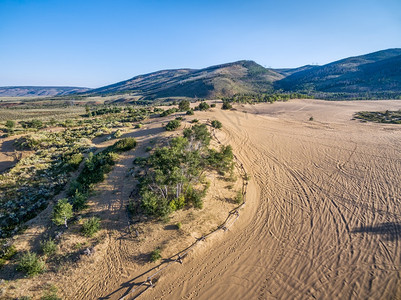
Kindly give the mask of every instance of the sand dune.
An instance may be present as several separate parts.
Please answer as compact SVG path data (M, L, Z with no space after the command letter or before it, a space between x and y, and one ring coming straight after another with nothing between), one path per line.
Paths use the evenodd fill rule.
M401 109L401 102L392 101L327 102L312 100L296 100L291 102L238 107L238 111L224 112L218 109L208 113L211 119L216 118L223 122L224 130L219 136L225 143L230 143L252 177L249 188L247 205L234 227L217 241L206 241L205 246L186 259L183 265L176 265L160 278L156 288L146 292L141 298L148 299L388 299L397 296L400 277L401 261L400 239L401 235L401 126L364 123L351 119L354 112L361 110ZM312 114L315 121L307 121Z

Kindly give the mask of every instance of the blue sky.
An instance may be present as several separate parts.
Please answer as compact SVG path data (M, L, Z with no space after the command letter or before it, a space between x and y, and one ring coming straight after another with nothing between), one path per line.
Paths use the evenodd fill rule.
M319 1L283 0L267 1L171 0L160 1L152 0L112 0L108 1L96 0L0 0L0 86L15 85L62 85L96 87L117 82L141 74L164 69L187 67L197 68L244 59L253 60L266 67L296 67L307 64L323 64L339 59L384 49L401 47L401 0L355 0Z

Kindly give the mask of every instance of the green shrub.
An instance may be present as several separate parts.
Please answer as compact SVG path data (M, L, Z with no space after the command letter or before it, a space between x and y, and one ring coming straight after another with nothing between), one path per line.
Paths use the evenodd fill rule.
M211 138L211 136L207 128L206 124L196 124L189 128L184 129L183 133L185 138L190 139L194 139L198 141L201 141L203 145L208 146L210 142Z
M137 142L136 142L135 138L131 137L127 137L129 138L124 138L116 142L112 147L113 150L116 151L122 152L123 151L127 151L132 149L136 147Z
M1 248L0 254L0 258L6 260L10 260L17 252L16 247L13 245L7 245L9 246L5 246L2 250Z
M0 252L0 269L6 262L6 261L11 259L17 252L17 251L14 245L10 245L8 246L3 246L3 247Z
M45 240L40 243L43 254L49 257L55 254L57 250L57 245L53 239L49 238L48 240Z
M134 128L138 129L142 127L144 125L140 124L136 124Z
M150 260L151 262L155 262L163 257L161 255L161 250L158 248L157 248L151 252L150 256Z
M53 285L52 284L49 288L43 295L40 299L41 300L60 300L62 299L57 296L57 291L58 291L57 287Z
M217 120L213 120L211 123L212 127L217 129L221 129L222 128L222 124L221 122Z
M24 272L27 276L32 277L38 274L42 273L46 270L46 266L44 261L43 261L38 257L36 253L26 252L20 258L18 262L17 270Z
M81 153L77 153L72 155L71 155L69 159L68 158L67 163L70 169L75 170L78 168L83 159L83 155Z
M239 190L236 195L234 199L234 202L237 204L241 204L243 201L243 195L241 191L242 190Z
M42 300L61 300L61 298L57 296L57 294L50 293L46 293L39 299Z
M1 258L0 259L0 269L5 265L6 261L5 259Z
M88 205L87 204L88 194L82 192L82 193L77 190L76 191L72 198L72 202L74 210L79 211L80 211L87 208Z
M193 109L191 109L187 111L186 114L187 115L194 115L194 113Z
M227 110L232 109L232 105L227 101L224 101L222 107L223 110Z
M113 135L114 138L120 138L122 135L122 133L120 129L119 129L116 131L115 132Z
M178 120L171 120L173 121L169 121L167 125L165 127L167 131L173 131L179 128L181 124L182 123Z
M177 222L179 223L175 223L177 224L175 225L178 231L179 230L182 228L182 223L181 222Z
M68 228L67 221L73 217L72 205L68 202L68 199L64 198L65 199L60 199L54 207L52 217L52 221L57 225L66 225L64 226Z
M199 110L204 111L205 111L211 107L207 104L208 103L202 101L197 107Z
M99 231L100 227L100 219L96 217L92 217L86 220L85 221L82 227L82 232L85 236L90 237L92 237L95 233Z
M200 121L198 119L194 119L190 122L193 123L198 123Z
M7 120L5 125L10 133L11 132L14 130L14 128L16 125L15 121L11 120Z
M190 101L186 100L183 100L179 102L179 106L178 106L180 111L188 111L190 108Z
M212 107L210 108L215 108L216 106L216 104L214 103L210 105Z
M198 209L202 209L203 207L202 192L196 190L191 186L187 189L185 197L188 203L191 203L194 207Z
M150 152L152 149L152 147L151 146L147 146L145 150L146 152Z
M312 115L309 119L309 121L314 121L314 119Z
M176 112L177 112L177 109L176 108L173 108L166 110L161 113L160 116L163 117L167 116Z

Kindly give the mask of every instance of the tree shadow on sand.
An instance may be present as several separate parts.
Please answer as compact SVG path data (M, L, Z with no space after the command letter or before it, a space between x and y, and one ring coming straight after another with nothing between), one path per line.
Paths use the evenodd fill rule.
M393 222L388 222L384 223L381 223L377 225L369 226L364 226L356 228L355 228L350 232L355 233L365 233L384 236L383 237L384 239L388 241L393 241L398 240L401 236L401 223Z

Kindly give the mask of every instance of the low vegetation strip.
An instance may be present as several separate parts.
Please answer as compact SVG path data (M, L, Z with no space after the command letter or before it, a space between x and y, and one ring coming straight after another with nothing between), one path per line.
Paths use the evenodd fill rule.
M85 153L90 152L91 142L95 137L109 135L115 138L121 136L121 131L113 129L122 127L125 123L138 122L148 118L154 109L148 108L135 109L131 107L123 108L106 107L94 110L87 109L87 115L79 120L68 120L60 122L35 120L19 122L10 121L6 122L6 127L9 134L19 133L34 130L34 132L17 139L16 143L17 149L33 151L32 155L21 160L7 172L0 175L0 238L6 238L16 233L22 228L24 223L34 217L47 206L49 201L62 190L69 179L70 173L76 170L83 159ZM114 149L109 149L98 157L100 161L106 160L106 165L101 167L105 170L118 153L134 141L125 140L126 144L116 144ZM54 132L43 130L50 126L62 126L67 129ZM75 194L77 206L85 198L84 194ZM90 118L89 114L100 117ZM89 158L94 156L89 153Z
M209 147L211 136L205 124L193 126L184 130L183 136L171 139L168 146L160 148L156 148L150 156L146 159L142 159L141 163L145 169L145 175L141 178L139 186L139 200L131 201L129 206L132 214L142 213L159 218L167 217L173 211L186 207L202 208L203 204L202 200L209 186L205 176L206 170L215 170L224 175L228 173L232 174L233 168L233 154L230 146L221 146L220 150L216 150Z
M182 264L184 258L199 244L218 232L227 231L238 219L240 215L240 210L245 206L249 177L242 163L233 155L234 160L242 179L242 190L239 192L241 196L241 202L238 203L238 206L229 212L227 218L218 227L207 234L198 238L189 246L185 249L172 256L163 263L156 267L151 269L142 275L147 277L144 281L133 283L119 300L124 300L130 297L137 298L154 285L161 273L167 270L172 265L178 262L178 263ZM155 257L160 258L160 252L156 249L153 254ZM213 135L217 142L223 147L223 145L213 132Z
M71 184L69 192L74 209L79 211L85 208L88 196L93 187L93 185L104 180L105 174L111 171L111 169L118 157L119 152L127 151L133 149L136 145L136 140L133 138L123 138L115 143L115 144L96 154L90 153L85 160L85 164L83 169L77 178Z
M268 102L269 103L273 103L277 101L287 101L291 99L313 99L314 97L308 94L294 93L256 93L254 94L237 94L231 97L222 98L223 102L223 109L230 109L231 107L230 102L239 103L264 103Z
M362 111L355 114L355 118L366 121L374 122L379 123L400 124L401 124L401 110L396 111L392 111L386 110L387 111L380 112L376 112Z

